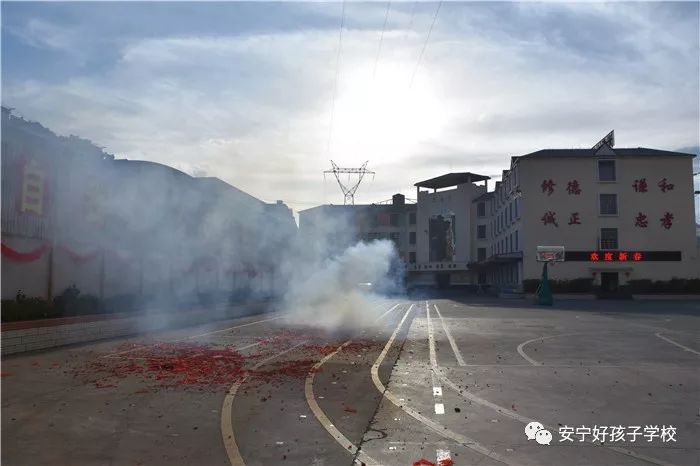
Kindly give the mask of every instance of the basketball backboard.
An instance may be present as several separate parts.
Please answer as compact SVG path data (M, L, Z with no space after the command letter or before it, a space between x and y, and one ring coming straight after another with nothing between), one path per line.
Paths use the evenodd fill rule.
M564 246L537 246L536 259L539 262L563 262L565 259L565 250Z

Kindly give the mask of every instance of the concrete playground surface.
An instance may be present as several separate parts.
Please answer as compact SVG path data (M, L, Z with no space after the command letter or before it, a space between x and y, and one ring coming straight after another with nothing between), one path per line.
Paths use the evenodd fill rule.
M8 356L2 359L2 464L109 465L444 465L700 465L700 301L557 301L553 307L537 307L526 301L431 297L427 299L377 299L367 304L374 309L373 320L340 331L317 328L288 314L264 314L148 334Z

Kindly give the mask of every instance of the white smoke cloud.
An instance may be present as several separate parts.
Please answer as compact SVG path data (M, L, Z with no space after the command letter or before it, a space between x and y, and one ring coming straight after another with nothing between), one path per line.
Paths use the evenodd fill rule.
M291 315L290 320L300 324L316 326L329 330L335 330L370 326L380 314L381 309L376 306L380 293L396 291L398 270L394 266L398 260L394 244L387 240L378 240L367 243L361 242L349 247L334 257L321 258L316 262L301 264L288 283L288 289L284 297L284 307Z

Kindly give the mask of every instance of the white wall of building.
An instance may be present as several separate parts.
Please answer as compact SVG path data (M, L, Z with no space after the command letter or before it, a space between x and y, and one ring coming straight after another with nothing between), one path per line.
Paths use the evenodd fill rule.
M485 192L486 186L478 186L472 183L464 183L452 188L435 192L423 191L418 191L417 222L417 263L422 265L430 263L429 219L434 216L455 214L455 258L453 262L465 264L472 260L472 226L473 218L471 214L472 201Z
M619 271L621 282L637 279L668 280L672 278L700 278L700 265L695 234L692 170L692 158L683 156L618 156L609 158L616 163L616 182L598 181L598 157L548 157L520 158L517 162L522 202L520 241L523 249L523 271L525 279L539 278L542 266L534 260L537 245L563 245L568 250L599 250L600 228L618 228L618 250L655 250L682 251L682 262L593 263L585 262L569 262L558 264L550 270L550 279L590 278L599 271ZM600 215L598 198L601 193L617 194L617 215ZM550 211L556 214L558 226L542 224L542 216ZM648 185L648 192L634 192L633 183L644 177ZM567 183L577 179L582 192L578 195L567 193ZM671 229L664 228L659 221L667 211L674 215ZM647 214L648 228L635 227L635 219L640 212ZM554 192L550 195L542 192L542 182L549 179L555 182ZM663 178L674 185L674 190L662 192L657 183ZM581 225L569 225L570 215L578 211Z

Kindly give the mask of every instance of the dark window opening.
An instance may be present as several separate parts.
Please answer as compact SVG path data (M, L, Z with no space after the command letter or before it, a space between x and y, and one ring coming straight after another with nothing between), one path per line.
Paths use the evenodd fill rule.
M599 160L598 163L598 169L599 181L616 181L616 168L614 160Z

